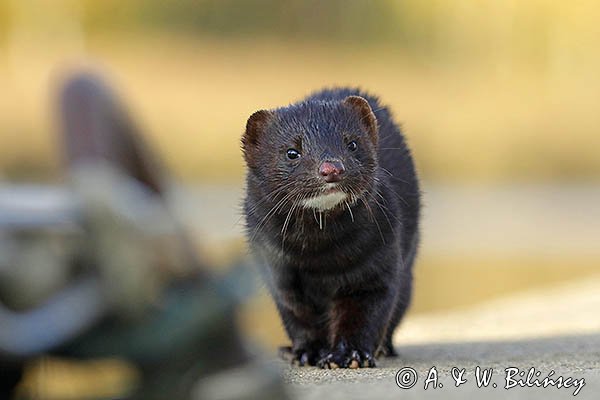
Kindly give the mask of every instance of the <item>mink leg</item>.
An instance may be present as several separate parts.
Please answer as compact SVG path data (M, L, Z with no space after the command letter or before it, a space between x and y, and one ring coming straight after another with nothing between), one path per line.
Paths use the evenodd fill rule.
M390 310L394 299L393 292L387 288L379 288L366 291L349 293L342 297L335 298L331 312L330 333L331 351L324 357L320 359L317 365L323 368L346 368L375 367L374 353L384 334L388 323Z
M286 330L292 342L292 346L284 346L279 349L279 355L283 358L291 362L300 366L309 365L316 365L317 361L327 353L327 337L325 329L316 323L323 319L303 305L290 308L278 302L277 306Z

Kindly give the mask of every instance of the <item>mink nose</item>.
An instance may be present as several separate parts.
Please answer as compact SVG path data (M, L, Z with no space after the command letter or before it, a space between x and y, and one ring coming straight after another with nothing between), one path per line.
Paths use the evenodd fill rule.
M328 183L332 183L341 181L341 175L344 174L345 170L344 166L341 161L324 161L321 165L319 169L319 173L324 179Z

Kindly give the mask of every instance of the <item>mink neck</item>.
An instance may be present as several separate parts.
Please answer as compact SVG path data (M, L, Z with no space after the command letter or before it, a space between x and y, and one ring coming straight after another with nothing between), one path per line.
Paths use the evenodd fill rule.
M375 187L374 189L361 194L357 199L344 201L330 209L322 210L297 206L292 210L293 204L288 204L274 215L272 219L273 227L281 229L281 235L299 232L303 235L314 233L324 234L348 230L357 229L366 222L371 222L378 217L380 211L374 197L377 196L378 191ZM275 201L271 207L275 205Z

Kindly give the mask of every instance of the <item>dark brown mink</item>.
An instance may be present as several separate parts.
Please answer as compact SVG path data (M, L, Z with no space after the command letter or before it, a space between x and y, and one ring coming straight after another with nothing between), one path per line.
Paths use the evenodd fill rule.
M287 107L258 111L250 116L242 140L242 147L247 166L247 189L244 205L248 241L252 251L260 261L262 273L293 345L280 348L280 353L299 365L316 365L323 368L375 367L374 357L380 355L396 355L392 342L392 335L409 305L412 287L412 270L419 242L420 190L412 158L398 125L394 123L390 111L375 97L352 88L325 89Z

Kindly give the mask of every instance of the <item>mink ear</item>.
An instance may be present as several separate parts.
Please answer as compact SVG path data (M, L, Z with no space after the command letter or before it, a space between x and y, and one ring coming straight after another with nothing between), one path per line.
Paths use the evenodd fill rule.
M377 145L378 137L378 127L377 120L367 100L362 97L358 96L348 96L342 102L355 110L359 114L361 121L366 128L370 136L372 141L375 146Z
M263 133L270 120L272 119L273 115L272 111L260 110L252 114L247 121L245 132L242 137L242 149L246 161L249 167L253 167L254 165L255 153L254 148L258 143L258 139Z

